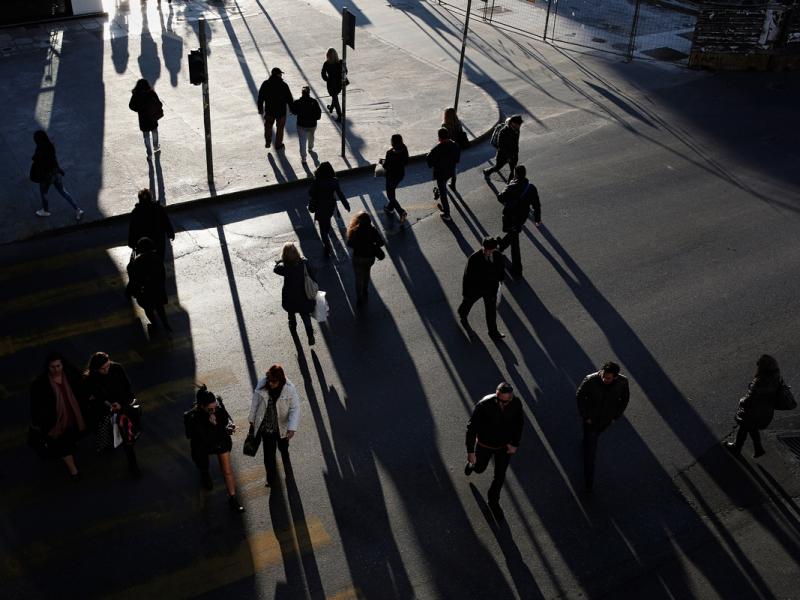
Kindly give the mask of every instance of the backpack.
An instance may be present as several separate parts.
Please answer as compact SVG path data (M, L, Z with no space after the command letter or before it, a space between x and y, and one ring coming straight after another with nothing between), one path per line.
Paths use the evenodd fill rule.
M505 122L500 122L502 123L497 124L492 132L490 139L490 143L494 148L499 148L499 139L501 131L505 126Z

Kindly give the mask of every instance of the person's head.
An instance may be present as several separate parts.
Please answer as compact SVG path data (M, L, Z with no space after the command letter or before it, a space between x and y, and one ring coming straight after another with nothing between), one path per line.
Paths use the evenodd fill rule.
M283 73L281 69L275 67L271 69L271 76L277 78L281 78Z
M307 84L301 88L301 97L305 98L309 98L310 96L310 88Z
M370 226L371 222L371 218L368 213L362 210L355 214L352 218L348 227L347 232L347 236L348 240L359 228L366 228Z
M281 253L281 259L285 265L290 266L298 264L301 260L301 256L299 250L293 242L288 242L283 245Z
M33 139L37 146L47 145L51 145L51 142L46 132L42 130L36 130L33 135Z
M338 62L338 54L336 49L331 47L327 50L326 55L326 61L330 63L334 63Z
M777 360L770 355L764 354L759 357L756 363L757 368L755 377L760 378L766 377L780 372L779 366Z
M45 359L44 366L46 371L50 377L56 377L60 376L63 370L64 360L63 355L58 352L49 352Z
M328 161L323 161L317 168L314 174L315 179L331 179L335 177L335 172L332 166Z
M156 250L155 244L151 238L147 237L141 237L136 243L136 252L139 254L145 254Z
M287 381L283 367L279 364L274 364L266 371L266 380L265 389L275 389L283 387Z
M509 119L509 124L515 129L519 130L519 129L523 123L522 118L520 115L516 114L517 115L512 115Z
M513 389L511 385L505 382L501 382L496 389L496 395L499 403L503 406L507 405L513 397Z
M198 390L196 394L196 405L199 409L213 415L218 405L216 396L207 389L206 385L202 385Z
M399 150L404 146L404 142L401 134L393 134L391 137L391 145L395 150Z
M142 78L138 80L134 87L132 91L135 93L145 91L152 89L150 84L147 79Z
M458 120L455 108L449 107L444 110L443 121L446 125L451 126L455 126Z
M524 165L516 165L514 171L514 178L518 179L522 179L526 177L526 169Z
M620 366L616 363L610 361L605 363L602 367L600 372L602 380L604 384L609 385L615 381L618 376L620 372Z
M444 141L449 139L450 138L450 134L448 130L443 127L438 130L438 137L439 141Z
M143 204L154 202L156 202L150 189L146 188L142 188L137 195L138 201Z
M111 362L109 356L106 352L99 351L92 354L87 365L86 372L88 374L94 374L107 375L111 366Z
M497 249L498 245L497 239L493 237L485 237L482 242L482 246L483 252L486 257L491 256L493 252Z

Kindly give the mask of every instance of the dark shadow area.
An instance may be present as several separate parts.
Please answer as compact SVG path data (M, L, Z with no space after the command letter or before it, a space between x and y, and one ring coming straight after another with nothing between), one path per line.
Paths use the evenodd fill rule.
M174 10L173 3L169 1L168 8L168 15L165 23L162 6L159 2L158 6L161 34L161 52L165 67L169 73L170 77L170 82L173 87L177 87L178 83L178 75L181 69L183 54L183 41L182 37L176 34L173 28Z
M142 14L142 30L140 44L140 54L138 58L138 64L141 77L147 79L154 88L161 73L161 60L158 55L158 48L149 29L147 12L143 9Z

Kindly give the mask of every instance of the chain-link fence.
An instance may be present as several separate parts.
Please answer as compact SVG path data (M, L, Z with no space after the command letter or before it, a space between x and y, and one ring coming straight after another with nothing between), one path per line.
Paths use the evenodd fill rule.
M645 58L680 62L688 59L698 6L691 0L471 0L471 18L476 18L499 27L519 32L556 43L570 44L624 55L630 58ZM435 3L465 13L469 4L468 0L428 0Z

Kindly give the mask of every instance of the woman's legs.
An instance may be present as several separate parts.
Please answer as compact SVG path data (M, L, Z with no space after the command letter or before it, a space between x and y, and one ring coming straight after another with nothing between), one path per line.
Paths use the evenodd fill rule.
M308 339L309 345L314 345L315 341L313 328L312 326L310 313L300 313L301 318L304 324L305 329Z
M155 153L159 153L161 149L160 148L158 130L157 128L151 132L152 136L153 144L153 152Z
M62 460L66 466L70 475L74 476L78 474L78 470L76 465L75 460L73 455L62 456Z
M224 479L227 491L229 496L235 496L236 493L235 480L232 467L230 452L227 452L222 454L218 454L218 458L220 466Z
M40 182L39 185L40 196L42 205L42 211L47 212L49 211L49 206L46 194L50 186L50 182Z
M353 261L356 289L357 304L362 304L367 300L370 272L372 261L361 257L354 257Z
M331 109L332 107L331 113L334 109L337 114L337 119L341 119L341 109L338 98L338 94L333 94L331 97Z
M53 179L53 186L59 193L72 207L76 211L80 210L78 206L75 202L71 196L66 190L63 185L63 181L61 175L57 173Z

